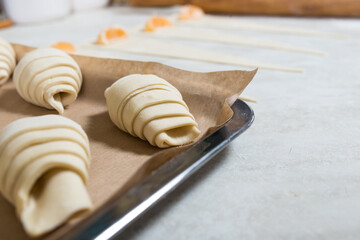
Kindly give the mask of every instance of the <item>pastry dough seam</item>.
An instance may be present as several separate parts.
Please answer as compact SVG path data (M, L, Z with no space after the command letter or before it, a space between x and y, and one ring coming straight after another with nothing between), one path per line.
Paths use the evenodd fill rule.
M0 167L0 178L0 187L1 189L4 182L4 178L7 174L2 172L6 170L11 166L11 165L13 158L14 157L25 149L30 147L33 146L44 143L44 139L40 139L41 141L42 142L37 142L30 145L23 146L22 145L20 150L18 150L16 154L11 153L12 157L11 160L6 160L6 162L2 161L0 162L0 166L6 164L4 163L8 163L2 168ZM0 145L3 146L0 150L0 159L2 159L3 158L4 150L13 140L22 135L26 133L32 132L37 130L31 129L33 130L26 131L16 136L13 136L9 137L8 141L7 141ZM76 142L70 139L63 138L63 140L59 140L59 138L56 140L52 139L47 141L49 142L56 141L62 141L67 140L75 143L79 145L84 151L89 158L90 158L90 154L87 150L86 146L84 147L83 145ZM83 138L84 142L88 142L88 139L83 137L82 134L78 134ZM90 163L87 163L87 167L89 167ZM69 130L73 130L74 129L68 128ZM49 130L47 129L40 129L43 130ZM3 170L1 172L1 169L5 169Z
M39 60L41 60L49 58L61 58L68 61L69 62L53 63L53 65L48 66L40 71L34 73L31 77L28 82L31 82L36 75L40 74L45 71L56 67L67 67L71 68L76 71L80 79L82 78L82 75L80 71L74 66L77 66L76 61L74 64L73 62L74 60L69 56L55 55L51 55L53 56L44 56L37 58L33 59L24 65L23 67L19 65L21 71L18 75L16 70L14 77L19 80L15 82L17 87L19 87L19 83L24 84L22 81L24 72L26 71L29 66ZM24 60L26 56L22 59L23 60ZM26 86L28 85L27 83Z
M9 193L9 200L14 200L15 192L14 194L15 189L15 186L17 186L18 181L20 177L26 169L26 168L40 159L46 157L53 155L59 154L70 155L77 158L81 160L81 161L84 165L86 171L88 171L89 170L88 165L85 158L79 154L69 151L58 151L54 152L50 152L38 155L27 161L25 165L23 166L22 167L21 171L16 174L12 183L9 183L9 179L8 181L9 176L7 174L4 181L3 179L3 183L2 185L3 191L1 192L5 193L5 192ZM58 164L63 164L59 161ZM57 163L58 162L53 162L53 163ZM87 179L87 178L88 177L84 178ZM86 183L86 181L83 182Z
M84 151L84 152L88 158L90 157L86 147L84 148L83 144L69 138L54 138L45 142L44 141L33 143L35 144L28 145L24 144L20 149L15 149L17 150L15 154L12 152L10 156L12 157L7 160L8 164L7 165L6 172L2 174L0 181L1 185L0 186L2 192L4 192L7 180L6 180L8 176L8 171L12 166L13 161L15 157L25 150L31 147L44 144L55 142L64 142L62 141L70 142L74 143L80 146ZM63 150L61 151L57 151L45 153L40 154L39 156L35 156L33 159L29 160L26 165L30 164L38 158L41 157L48 155L52 153L57 154L65 153L67 154L71 154L83 160L87 169L89 169L89 162L85 159L80 154L74 153L70 151Z
M123 112L123 110L126 105L131 99L139 94L144 93L144 92L158 89L159 90L165 90L171 92L173 92L168 89L159 87L163 86L167 87L169 85L161 84L151 84L153 85L143 86L138 88L132 91L124 97L119 102L118 107L117 105L116 111L118 118L121 121L117 121L121 126L120 128L125 130L122 114ZM111 97L110 100L108 101L111 101ZM120 119L119 117L120 115Z
M38 181L50 170L65 170L73 172L75 174L80 175L81 180L82 180L84 185L86 185L88 180L88 176L83 172L76 168L78 167L68 163L57 161L59 162L57 162L53 161L55 162L48 163L40 172L36 174L37 177L31 181L31 183L25 192L25 197L27 193L29 197L31 193L31 192ZM24 209L24 204L26 203L26 199L23 195L24 191L20 191L21 189L21 184L16 184L18 185L14 185L14 188L12 192L11 191L12 198L18 208L18 214L22 212Z
M182 101L170 100L164 99L160 99L155 102L153 102L150 104L144 106L138 109L133 116L133 117L130 122L130 130L133 127L134 119L136 119L140 112L144 110L144 109L149 107L152 106L164 103L177 103L183 105L185 107L187 107L185 103L181 100ZM124 123L125 129L130 133L127 129L125 125Z
M39 84L40 85L36 87L36 90L41 90L41 94L30 93L29 94L30 98L33 102L33 103L37 105L39 104L35 102L35 100L43 104L43 105L52 106L46 101L45 97L47 96L45 94L50 88L59 86L63 85L69 87L71 87L74 91L72 92L76 94L73 95L76 95L79 90L80 89L77 89L68 82L65 82L64 78L65 79L70 79L72 78L64 77L55 77L58 78L58 80L63 82L53 82L52 85L49 86L48 82L45 81ZM42 85L44 85L48 88L41 88ZM62 93L61 91L57 93ZM55 94L51 94L54 96ZM76 99L77 97L75 96L75 98ZM52 79L53 80L56 78Z
M68 67L74 69L76 72L76 68L73 66L69 64L61 63L62 64L54 63L54 66L48 66L48 68L40 70L40 71L35 72L31 75L29 79L28 78L26 83L24 83L22 82L22 78L18 78L18 84L22 84L28 87L29 85L33 80L36 76L48 70L51 70L55 68L56 67ZM50 79L47 79L44 81L48 80Z
M2 142L0 142L0 156L1 158L2 150L10 141L11 141L15 138L26 133L34 131L49 130L56 128L61 129L67 129L72 130L76 132L82 136L85 141L88 141L88 139L86 135L75 127L67 125L63 125L59 124L60 125L43 126L45 127L39 126L35 128L27 129L25 129L23 130L12 134L10 137L6 138L6 141ZM4 134L5 136L4 130L6 129L3 129L3 136ZM1 147L4 143L5 145L4 147ZM0 140L2 136L2 135L0 135Z
M117 112L119 113L118 116L120 115L121 124L125 127L123 128L126 129L126 126L124 124L123 113L124 109L130 100L134 97L138 96L140 94L144 93L148 91L157 90L162 90L167 91L171 93L172 91L168 89L160 88L147 88L149 89L144 89L144 91L140 91L130 96L129 96L130 94L125 98L124 99L119 105Z
M40 86L39 85L44 83L48 80L56 78L65 77L66 77L73 80L75 83L77 92L79 91L81 87L81 83L80 83L75 79L73 75L66 73L59 73L49 77L41 78L38 80L34 78L28 85L27 94L30 95L30 89L34 83L35 82L36 82L36 86L35 84L34 89L36 89ZM54 68L50 69L46 69L50 71L54 69ZM35 80L37 81L34 81Z
M155 143L152 145L156 146L155 141L158 135L169 130L173 130L185 127L193 127L195 126L196 128L196 124L192 123L185 123L183 124L177 125L176 128L172 127L167 128L159 130L157 133L155 133L153 138L151 142L149 141L151 143Z
M187 114L183 113L185 114L174 114L164 115L160 117L153 118L149 120L142 125L143 126L141 132L142 136L144 136L144 130L147 125L152 121L161 119L171 117L189 117L193 119L194 120L195 120L193 116L191 114ZM154 139L155 139L158 134L157 134ZM167 128L165 131L168 130ZM134 121L135 122L136 118Z

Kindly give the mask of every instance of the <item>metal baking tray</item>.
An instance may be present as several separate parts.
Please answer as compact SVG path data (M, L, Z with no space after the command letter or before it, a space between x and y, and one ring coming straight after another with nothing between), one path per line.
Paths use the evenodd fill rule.
M186 151L180 154L169 161L153 172L153 173L120 197L111 201L106 207L87 218L59 239L89 240L91 239L102 240L113 239L121 236L121 232L149 209L156 204L189 177L193 174L224 148L233 140L242 133L249 128L254 120L254 114L252 109L244 102L238 99L233 105L232 109L234 113L232 118L220 128L202 140Z

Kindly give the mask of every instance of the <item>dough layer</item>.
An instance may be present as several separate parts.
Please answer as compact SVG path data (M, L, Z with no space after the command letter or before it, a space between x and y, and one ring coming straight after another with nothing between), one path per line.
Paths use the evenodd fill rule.
M151 145L163 148L186 144L191 142L201 133L193 116L189 111L188 107L183 100L180 92L172 85L163 79L151 74L134 74L122 78L117 81L105 91L105 95L109 113L111 120L122 130L149 142Z
M303 72L302 69L295 68L268 63L250 60L245 58L229 54L220 53L212 50L207 50L195 47L172 43L165 41L161 41L158 39L152 39L144 37L143 35L135 34L123 41L109 45L104 46L92 43L87 43L83 44L77 48L77 54L86 55L99 56L99 54L108 55L102 50L107 49L144 55L158 56L172 58L183 59L224 64L238 66L244 66L254 68L260 68L272 70L294 72Z
M1 38L0 39L0 86L7 82L9 78L13 72L16 64L15 52L13 48L5 39Z
M61 115L64 111L64 107L75 101L82 85L82 76L81 71L77 63L66 53L60 50L52 48L45 48L32 51L23 57L15 68L13 79L17 90L21 97L30 103L50 109L56 109Z
M90 210L92 206L90 198L86 190L90 160L89 141L81 126L69 119L58 115L44 115L46 116L24 118L13 122L4 128L0 133L0 190L7 200L13 204L26 232L33 237L39 236L56 228L77 213Z

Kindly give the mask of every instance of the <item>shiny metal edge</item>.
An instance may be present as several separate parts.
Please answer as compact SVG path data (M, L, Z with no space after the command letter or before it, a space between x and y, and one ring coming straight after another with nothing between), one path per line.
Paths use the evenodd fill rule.
M173 190L210 160L214 156L225 147L234 139L250 127L254 120L254 114L252 109L243 101L237 100L232 107L234 114L232 118L223 126L202 140L186 151L180 154L163 165L140 183L132 188L119 198L110 203L99 213L95 216L91 216L83 221L59 239L90 240L88 239L102 240L113 239L117 236L129 225Z

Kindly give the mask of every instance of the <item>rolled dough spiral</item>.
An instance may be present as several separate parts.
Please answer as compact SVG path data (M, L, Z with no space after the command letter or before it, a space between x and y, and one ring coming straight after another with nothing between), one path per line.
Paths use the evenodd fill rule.
M122 130L149 142L151 145L163 148L191 143L200 133L195 120L193 116L190 112L179 91L169 83L163 79L151 74L142 75L138 74L133 74L120 79L105 91L105 95L109 113L111 120Z
M14 70L16 64L15 53L13 48L7 41L2 38L0 38L0 86L4 84L9 78Z
M42 48L30 52L23 57L15 68L13 79L18 93L27 101L36 105L51 109L56 109L61 115L64 111L64 107L72 103L76 98L82 84L82 75L78 64L67 54L61 50L50 48Z
M38 236L52 230L60 225L77 213L90 210L92 206L86 187L90 157L89 142L87 136L80 125L69 119L58 115L44 115L46 116L24 118L13 122L4 128L0 133L0 189L5 198L15 206L18 215L27 233L31 236Z

